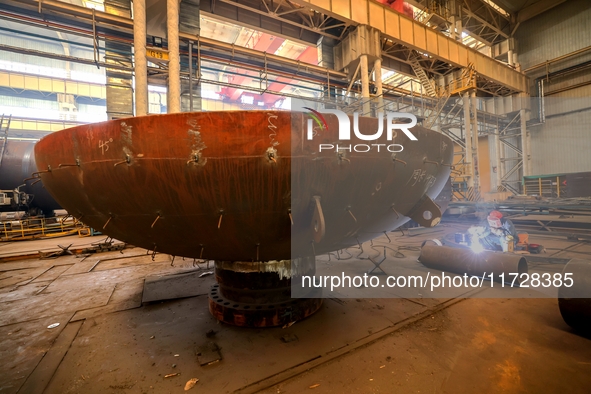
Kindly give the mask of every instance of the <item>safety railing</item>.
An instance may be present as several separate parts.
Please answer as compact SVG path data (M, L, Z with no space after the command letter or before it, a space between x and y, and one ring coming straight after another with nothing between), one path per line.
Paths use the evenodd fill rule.
M566 175L546 175L544 176L527 176L523 177L523 194L533 196L556 198L563 196L565 196L566 180Z
M70 216L65 216L61 217L48 218L42 217L31 217L19 220L10 220L0 221L0 241L13 241L48 238L77 234L83 236L88 234L88 227L76 219Z

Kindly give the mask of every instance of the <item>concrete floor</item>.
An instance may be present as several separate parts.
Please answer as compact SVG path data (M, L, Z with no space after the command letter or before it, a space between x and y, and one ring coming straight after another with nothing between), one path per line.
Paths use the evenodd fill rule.
M175 259L173 266L169 255L157 254L154 259L139 248L81 256L66 256L50 260L29 259L5 261L8 257L55 249L55 245L88 244L99 239L75 238L0 244L0 393L180 393L190 378L200 379L190 392L229 393L296 393L307 391L322 393L480 393L589 393L591 385L591 342L568 327L560 316L556 299L518 289L484 288L469 294L477 298L467 298L466 290L456 290L436 299L420 294L404 298L349 298L332 295L315 315L288 328L246 329L218 323L209 315L206 295L214 282L213 275L198 276L211 270L204 264L195 266L192 260ZM456 224L414 235L390 234L392 242L377 240L404 254L397 257L391 251L382 266L389 274L427 271L417 262L418 246L424 239L439 238L458 230ZM180 273L192 274L190 297L142 304L144 285L158 276ZM561 271L565 260L591 253L590 243L551 238L536 238L551 250L544 256L552 259L530 261L530 270ZM321 255L318 260L318 272L337 266L344 272L361 275L373 266L368 260L352 258L341 262ZM53 323L61 323L57 328L46 328Z

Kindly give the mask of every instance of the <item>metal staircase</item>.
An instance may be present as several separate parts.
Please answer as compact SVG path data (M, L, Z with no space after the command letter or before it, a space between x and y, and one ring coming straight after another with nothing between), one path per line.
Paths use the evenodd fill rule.
M411 50L411 55L409 60L412 68L415 74L420 81L428 96L433 97L437 97L436 89L432 82L423 68L420 64L419 60L422 55L415 50Z
M463 100L460 99L461 94L476 87L476 72L471 62L467 67L463 69L459 77L451 82L443 89L435 90L436 97L440 97L435 106L423 122L424 127L432 128L439 119L439 124L438 131L449 137L460 149L455 151L454 155L459 158L454 160L456 169L452 172L452 183L455 191L462 195L462 186L465 182L465 168L464 163L466 155L466 144L464 139L451 130L461 128L460 114L463 110Z
M422 55L418 52L413 50L409 60L414 73L418 77L421 84L429 96L433 98L439 98L435 106L423 122L423 126L427 128L432 128L436 122L438 118L445 108L450 98L455 95L460 94L465 91L476 87L476 73L472 63L462 70L460 77L452 82L446 87L442 89L437 89L434 84L429 78L426 72L420 64L419 60ZM441 121L440 124L442 126L452 111L449 111ZM457 102L452 109L456 107Z
M428 128L428 129L432 128L436 121L448 102L451 96L447 89L444 94L437 102L435 107L431 111L429 115L423 123L424 127Z
M476 89L476 71L474 67L473 63L469 63L468 66L462 69L460 78L452 81L449 86L450 93L453 95L456 94L460 94L468 90L472 89Z

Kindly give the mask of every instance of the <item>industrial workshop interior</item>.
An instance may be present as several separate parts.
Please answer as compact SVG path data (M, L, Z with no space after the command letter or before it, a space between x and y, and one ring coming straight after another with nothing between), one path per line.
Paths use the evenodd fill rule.
M591 393L591 0L0 0L0 394L143 393L511 393Z

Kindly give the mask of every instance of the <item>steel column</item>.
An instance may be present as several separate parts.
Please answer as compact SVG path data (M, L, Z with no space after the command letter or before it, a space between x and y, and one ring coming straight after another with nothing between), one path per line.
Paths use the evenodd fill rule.
M133 0L133 18L134 48L134 63L135 85L135 115L138 116L146 115L148 112L148 91L147 70L146 47L146 9L145 0Z
M378 111L383 111L384 102L383 99L382 73L382 60L378 58L374 63L374 79L376 90L378 109Z
M463 102L464 116L464 124L465 146L466 144L464 161L465 163L467 180L467 184L470 188L474 187L472 155L472 138L471 125L470 106L470 102L469 93L466 92L462 98Z
M177 113L181 111L180 106L180 96L181 92L180 73L179 42L179 0L167 0L167 28L168 44L169 58L167 108L167 113Z
M363 104L363 115L368 116L370 113L370 104L369 100L370 96L369 83L369 73L368 60L367 55L362 55L360 58L360 70L361 76L362 92L361 97Z
M522 148L523 172L523 176L527 176L531 174L530 163L530 151L529 140L527 131L527 127L526 110L521 108L520 113L520 120L521 142Z
M463 27L461 18L459 18L457 19L455 27L457 36L457 40L461 42L463 39L462 35L463 31Z
M513 52L513 56L512 63L515 68L519 71L521 71L521 68L519 64L518 63L518 54L515 52Z
M480 172L479 151L478 126L477 121L477 106L476 91L472 90L470 94L471 98L470 102L471 108L470 115L471 113L470 121L472 129L472 135L473 139L472 144L473 156L472 158L473 178L474 185L479 191L480 187L480 180L479 176Z
M193 69L192 65L193 61L193 42L189 40L188 48L189 46L189 106L190 112L193 112Z
M109 120L134 116L133 61L132 47L131 43L122 42L109 38L105 38L104 42L105 48L104 60L109 65L105 67L106 83L104 88L106 93L106 111ZM115 15L131 18L131 2L120 0L108 0L104 2L105 12ZM97 25L95 16L93 13L93 33L96 49L95 59L97 66L101 64L99 60L99 49L97 31Z
M495 155L495 164L497 169L496 174L496 185L497 191L499 188L502 184L502 180L501 157L501 147L500 134L500 130L496 129L498 130L494 133Z
M451 22L450 31L450 37L455 40L457 40L456 27L457 20L455 15L452 15L450 18L450 24Z

